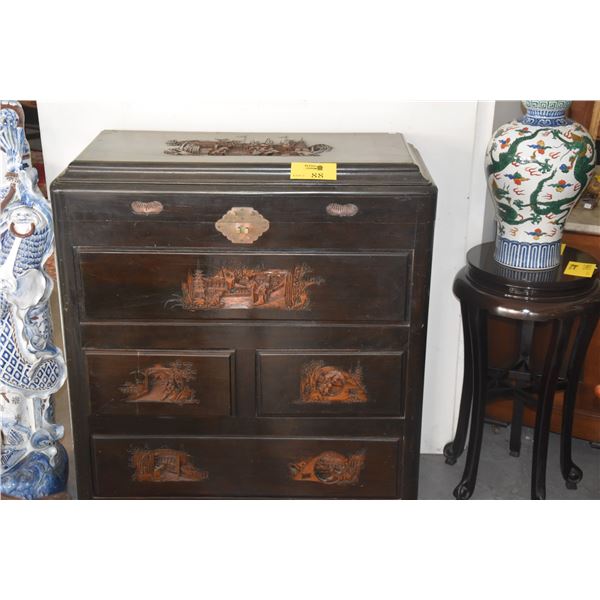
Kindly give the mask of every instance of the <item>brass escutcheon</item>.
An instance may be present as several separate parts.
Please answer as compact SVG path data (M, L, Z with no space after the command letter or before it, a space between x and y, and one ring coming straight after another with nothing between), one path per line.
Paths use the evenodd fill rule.
M233 207L220 219L215 224L216 229L230 241L237 244L249 244L253 243L264 233L268 230L270 225L268 220L263 217L259 212L250 207Z

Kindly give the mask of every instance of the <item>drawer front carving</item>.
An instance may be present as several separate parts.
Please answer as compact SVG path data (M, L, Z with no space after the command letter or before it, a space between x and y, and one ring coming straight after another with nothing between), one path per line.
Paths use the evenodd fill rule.
M409 252L324 254L242 253L169 254L165 253L91 252L80 252L80 272L83 291L83 316L88 319L242 319L298 319L342 321L406 321L410 256Z
M226 416L231 414L232 408L233 357L234 351L181 352L136 351L88 351L86 355L92 414L134 415L141 416Z
M276 309L299 310L307 308L310 302L308 288L323 282L322 278L310 277L310 268L305 265L297 265L289 269L252 269L223 267L206 276L200 268L190 272L182 285L182 296L177 296L171 305L178 306L188 311L216 309L236 309L267 308Z
M401 440L397 438L320 438L226 437L130 437L94 436L93 445L96 495L103 497L187 497L218 496L257 497L395 497L398 493L396 486Z
M143 448L135 448L130 451L130 465L133 471L132 480L136 482L147 483L179 482L190 481L203 481L209 478L208 471L199 469L194 465L190 455L183 451L166 448L151 450Z
M259 414L264 416L321 415L358 416L370 415L389 416L402 416L404 412L405 388L405 353L401 351L367 352L279 351L258 351L257 356L257 381L259 401Z
M322 452L316 456L290 464L291 477L296 481L307 481L331 485L355 485L359 483L361 473L366 463L366 450L362 449L354 453L346 455L331 451Z

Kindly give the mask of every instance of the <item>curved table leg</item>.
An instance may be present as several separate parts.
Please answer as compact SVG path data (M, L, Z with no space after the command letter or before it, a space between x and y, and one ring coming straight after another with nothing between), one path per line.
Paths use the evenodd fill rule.
M560 463L562 475L568 489L576 489L583 476L581 469L573 462L571 453L573 420L577 389L587 350L600 316L594 311L582 315L577 332L567 371L567 387L565 392L562 419L560 455Z
M534 438L531 490L531 499L545 499L546 495L545 485L548 441L553 401L560 368L570 333L572 323L572 319L556 320L552 322L552 334L544 366L536 415Z
M469 415L472 403L473 377L473 348L472 329L468 313L468 305L462 300L461 309L464 345L464 368L463 383L457 427L455 436L453 441L446 444L443 451L447 464L454 465L464 450L469 422Z
M466 462L463 477L453 493L457 499L469 499L473 493L475 486L482 442L487 388L487 312L478 308L472 308L467 311L472 349L472 399L471 420Z

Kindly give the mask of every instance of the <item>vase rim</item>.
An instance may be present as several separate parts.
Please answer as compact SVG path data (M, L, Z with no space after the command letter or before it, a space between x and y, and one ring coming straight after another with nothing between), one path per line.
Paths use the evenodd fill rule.
M529 112L550 112L554 113L561 112L566 112L573 101L561 100L524 100L523 103L528 113Z

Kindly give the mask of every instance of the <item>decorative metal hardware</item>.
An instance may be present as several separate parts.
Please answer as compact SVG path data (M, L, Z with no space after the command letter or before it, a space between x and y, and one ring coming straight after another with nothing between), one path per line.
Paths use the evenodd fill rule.
M252 244L269 229L270 224L268 220L262 216L259 212L250 207L233 207L219 220L214 224L217 230L233 243L240 244Z
M355 204L349 203L348 204L330 203L326 208L327 214L331 216L344 217L351 217L355 216L358 212L358 208Z
M160 214L164 209L163 204L159 201L140 201L139 200L131 202L131 208L133 212L138 215L151 215Z

